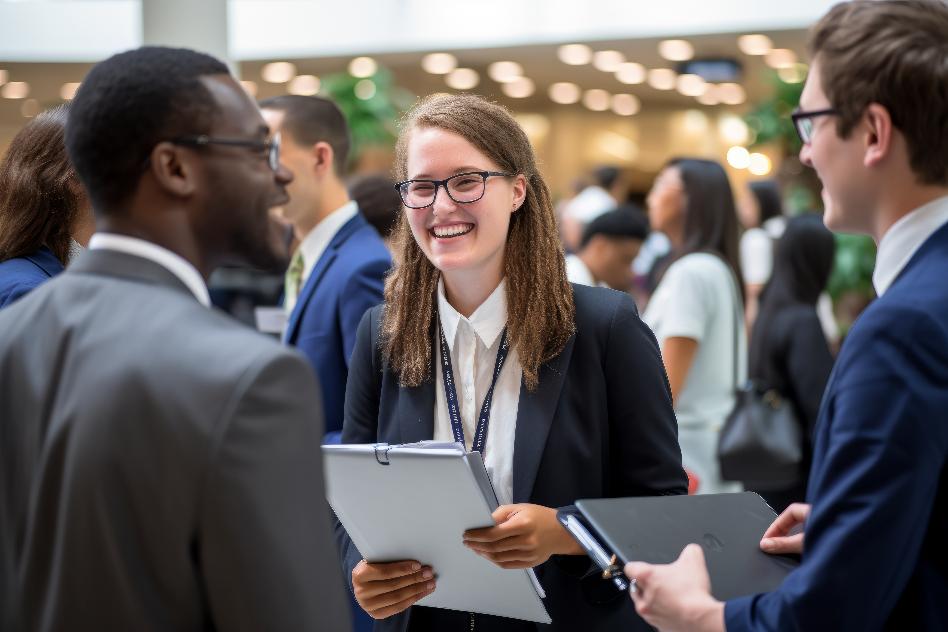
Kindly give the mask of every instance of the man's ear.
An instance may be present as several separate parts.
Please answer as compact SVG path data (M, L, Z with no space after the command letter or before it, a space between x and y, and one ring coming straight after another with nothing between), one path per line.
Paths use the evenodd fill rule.
M193 157L187 154L182 147L166 141L157 144L152 150L150 157L150 171L155 178L159 186L170 194L179 197L187 197L193 194L197 188L197 167Z
M862 125L864 126L865 140L865 149L864 166L869 167L877 166L889 156L892 148L892 142L893 128L891 116L887 108L877 103L870 103L863 115Z
M328 143L324 141L318 141L312 147L312 155L314 159L313 166L316 173L321 176L331 173L335 173L334 162L334 152L332 146Z

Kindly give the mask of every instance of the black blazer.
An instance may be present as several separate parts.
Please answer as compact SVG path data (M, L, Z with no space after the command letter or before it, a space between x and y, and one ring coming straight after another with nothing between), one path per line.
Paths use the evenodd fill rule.
M633 300L626 294L607 289L573 285L577 330L559 355L541 367L539 385L533 393L521 387L514 446L513 502L561 507L583 498L684 494L688 485L677 440L677 425L666 375L654 335L638 316ZM360 325L348 376L342 443L405 443L433 438L435 386L433 368L428 380L418 387L403 388L383 360L379 340L379 324L382 305L367 312ZM608 629L633 629L638 618L628 596L608 587L585 556L556 556L535 569L547 595L545 602L554 624L536 628L548 630ZM362 558L343 527L336 523L336 539L342 555L344 575L351 588L351 571ZM424 611L425 629L450 629L451 612L419 607ZM376 623L375 630L406 631L413 609ZM508 620L478 616L478 631L506 628Z

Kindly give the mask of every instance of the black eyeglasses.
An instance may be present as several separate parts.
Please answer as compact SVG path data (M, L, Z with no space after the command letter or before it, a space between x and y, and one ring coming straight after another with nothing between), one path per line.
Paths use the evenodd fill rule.
M217 138L206 135L188 136L175 138L171 142L175 144L202 147L213 145L219 145L245 147L249 148L257 152L266 153L269 166L274 171L278 171L280 164L280 134L276 133L268 140L264 141L244 139Z
M796 111L791 114L791 118L798 134L803 144L809 144L811 140L814 126L812 119L821 116L834 115L838 115L839 111L833 108L809 111Z
M450 198L457 203L464 204L476 202L483 197L486 191L487 178L495 176L500 177L512 177L517 174L503 172L483 171L474 171L457 174L442 180L424 179L406 180L395 185L405 206L414 209L425 208L434 204L439 187L443 186Z

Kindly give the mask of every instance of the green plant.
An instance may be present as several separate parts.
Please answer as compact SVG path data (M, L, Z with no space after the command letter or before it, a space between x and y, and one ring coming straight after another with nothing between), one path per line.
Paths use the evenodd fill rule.
M744 120L753 133L752 147L776 142L782 146L784 153L793 154L799 151L801 144L790 117L793 110L798 106L804 83L787 83L780 79L776 72L770 71L768 79L773 87L772 97L762 101L744 116Z
M872 239L864 235L836 234L836 249L833 267L827 289L834 302L838 302L841 296L847 292L854 292L866 297L873 297L874 291L871 280L875 263L876 247Z

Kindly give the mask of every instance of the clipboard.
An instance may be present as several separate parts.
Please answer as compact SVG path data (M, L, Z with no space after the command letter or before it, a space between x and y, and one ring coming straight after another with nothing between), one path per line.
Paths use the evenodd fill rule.
M552 623L542 600L546 596L532 569L509 570L500 568L463 545L464 530L495 525L491 514L499 505L479 452L468 452L458 443L424 441L419 443L398 445L376 444L322 445L326 478L327 499L358 550L370 562L384 562L414 559L433 568L438 588L416 605L488 614L542 623Z
M771 555L759 550L759 540L777 515L759 495L751 492L690 496L670 496L580 500L573 507L560 510L556 516L602 570L604 579L611 579L618 590L628 590L628 583L622 570L629 560L663 565L675 561L687 544L696 543L702 546L710 575L712 595L720 600L774 590L800 563L798 556Z

